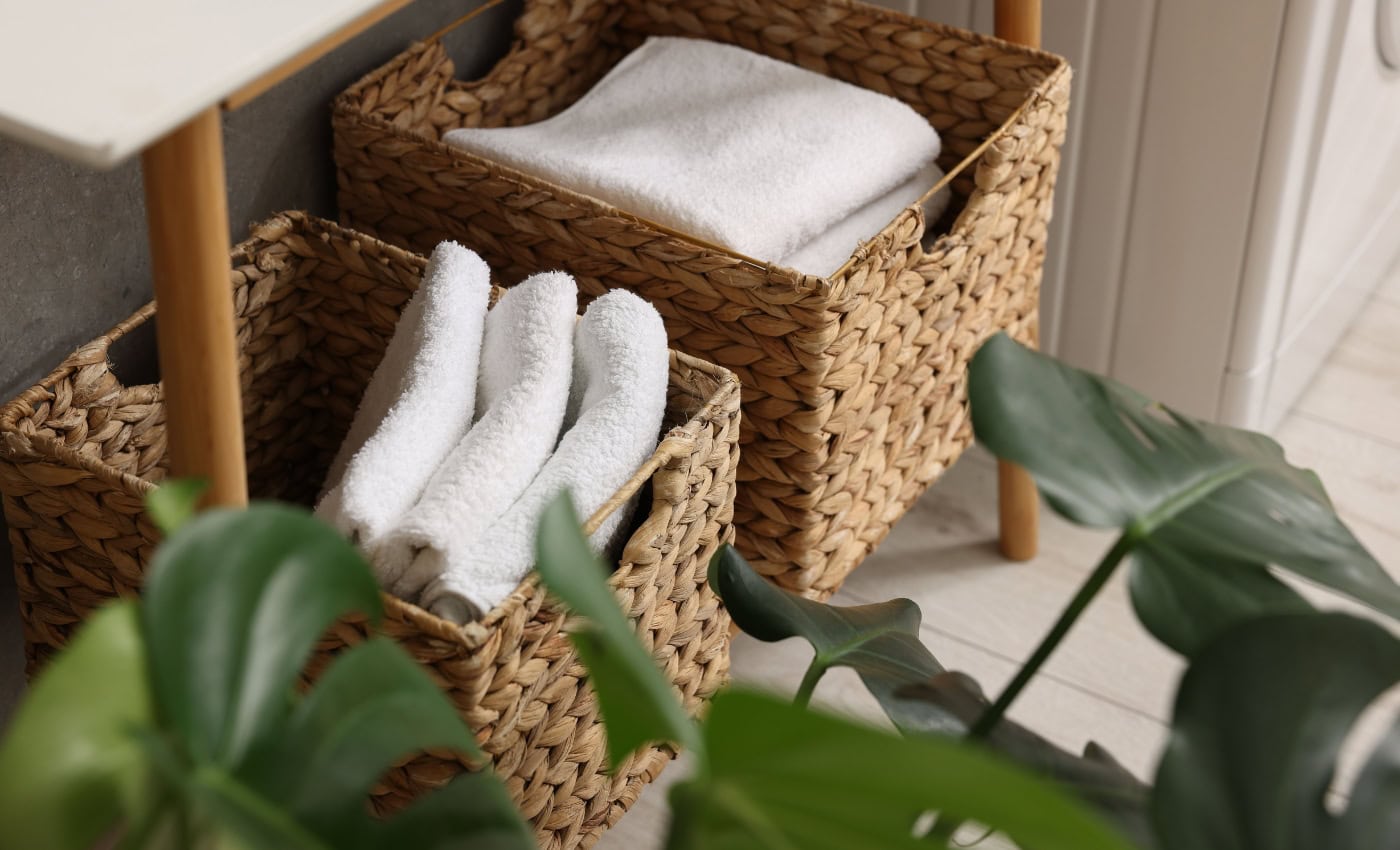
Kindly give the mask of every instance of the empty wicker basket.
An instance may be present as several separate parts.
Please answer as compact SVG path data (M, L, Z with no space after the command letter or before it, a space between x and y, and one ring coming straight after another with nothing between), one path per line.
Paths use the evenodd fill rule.
M28 658L32 671L96 607L114 596L136 594L158 535L143 510L143 497L165 474L165 427L160 385L124 386L112 369L109 347L156 316L152 304L75 353L47 378L0 409L0 485L12 542ZM314 496L424 263L422 258L302 214L289 213L262 224L235 250L232 278L240 344L250 489L254 496L306 503ZM483 621L459 628L387 595L384 630L424 664L469 721L545 848L587 846L616 820L672 756L665 748L646 748L610 775L606 771L604 732L585 673L563 631L565 616L530 578ZM655 454L622 492L642 491L641 521L625 548L611 586L648 647L692 711L719 687L727 673L729 620L705 582L708 560L731 532L739 421L739 387L732 373L687 356L672 354L668 430ZM455 758L426 755L394 770L376 792L376 806L391 809L464 768ZM313 673L345 645L364 639L365 624L347 621L336 626L316 652Z
M966 400L966 365L981 342L999 329L1032 342L1053 188L1065 126L1070 71L1059 57L846 0L527 0L510 53L480 81L459 81L440 37L413 46L351 88L336 101L333 118L342 215L354 227L421 250L449 237L477 247L512 280L545 268L568 268L592 296L618 286L635 290L659 307L676 348L731 368L743 383L744 427L736 513L739 546L757 568L791 588L819 597L829 595L972 439ZM653 34L687 35L731 43L899 98L928 118L941 134L956 203L940 229L925 221L918 204L905 210L826 279L745 258L644 220L591 198L440 143L443 132L460 127L516 125L540 120L570 105L631 49Z

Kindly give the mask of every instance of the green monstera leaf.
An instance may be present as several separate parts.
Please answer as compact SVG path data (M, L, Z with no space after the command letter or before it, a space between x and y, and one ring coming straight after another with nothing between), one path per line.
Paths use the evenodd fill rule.
M1067 518L1087 526L1123 529L1122 550L1133 557L1132 599L1141 619L1161 641L1189 656L1233 623L1271 611L1300 611L1306 604L1267 571L1273 565L1400 619L1400 588L1337 517L1316 475L1289 465L1277 443L1263 435L1194 420L1148 400L1123 385L1061 364L999 335L989 340L973 359L969 391L976 438L999 456L1028 468L1052 507Z
M798 694L798 704L805 704L820 677L834 666L854 669L893 723L902 731L959 733L962 725L930 708L930 704L901 697L900 688L937 676L945 670L919 640L921 614L917 605L906 598L870 605L839 607L816 602L779 588L764 580L731 545L724 545L711 561L709 580L737 624L746 634L770 643L798 636L810 644L815 653Z
M985 737L985 744L1035 774L1054 781L1099 814L1143 850L1156 846L1149 818L1150 788L1120 764L1102 747L1091 741L1080 756L1060 748L1036 733L1004 717ZM963 673L943 673L925 682L908 685L899 691L912 713L918 704L942 720L951 716L959 725L959 732L966 732L989 709L990 704L977 681Z
M332 528L291 507L265 504L242 510L212 510L198 516L158 549L146 584L142 610L153 690L164 721L173 726L197 757L224 764L238 764L273 725L283 722L291 706L289 694L316 641L338 617L357 610L377 619L381 611L377 584L355 549Z
M12 719L0 750L0 833L6 846L76 850L88 850L121 819L145 806L150 792L149 775L136 731L153 724L138 617L133 603L123 602L98 612L77 634L68 648L45 669Z
M381 824L367 812L367 792L398 759L432 747L480 756L475 741L449 701L399 647L386 639L372 639L339 655L306 696L296 696L295 684L316 641L337 618L356 611L377 619L382 607L373 575L358 553L337 532L299 509L263 503L243 511L211 510L184 524L158 552L146 588L143 617L155 704L163 733L148 744L165 780L243 846L273 848L383 848L408 835L425 847L434 829L438 839L467 838L481 828L501 847L532 848L530 835L493 775L460 777L445 791L457 805L426 798L418 808Z
M1164 850L1370 850L1398 846L1400 826L1400 725L1390 730L1359 777L1347 809L1339 815L1329 812L1323 801L1333 780L1339 751L1357 717L1379 696L1400 681L1400 639L1374 622L1334 613L1272 615L1241 624L1222 634L1193 659L1178 691L1170 741L1158 769L1153 804L1153 819Z
M38 681L0 748L0 833L26 846L85 849L109 834L131 848L230 846L256 850L370 850L394 847L527 849L536 845L500 781L490 772L463 775L392 819L376 821L368 810L368 791L397 761L432 747L480 757L471 732L428 676L395 643L375 637L337 656L307 695L298 695L296 683L313 645L336 618L353 611L377 617L381 606L374 578L364 561L338 534L300 509L257 504L246 511L211 511L183 521L156 555L142 603L120 603L98 614Z
M146 495L145 502L148 515L164 535L170 536L197 515L199 500L208 488L208 480L200 478L181 478L168 481Z
M887 850L938 847L914 829L921 813L935 810L963 820L972 820L1001 831L1022 846L1048 850L1129 850L1133 846L1072 797L978 745L932 736L904 738L808 710L765 695L731 691L717 696L704 728L709 759L695 777L672 792L674 818L668 846L676 850Z

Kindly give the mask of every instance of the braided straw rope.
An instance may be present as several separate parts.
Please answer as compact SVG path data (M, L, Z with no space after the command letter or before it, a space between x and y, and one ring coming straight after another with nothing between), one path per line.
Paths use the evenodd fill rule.
M159 385L124 386L113 372L107 349L156 315L152 304L80 350L40 383L0 409L0 485L12 543L30 671L65 642L82 618L111 597L136 595L158 535L143 509L143 497L165 474L165 425ZM299 213L287 213L254 228L252 238L235 249L231 286L235 297L251 491L257 497L310 503L423 267L423 258ZM565 632L566 618L531 577L483 621L460 628L388 595L381 629L419 660L462 712L546 849L587 847L621 816L673 754L662 748L646 748L608 775L603 730L593 693ZM738 461L739 387L732 373L684 355L672 354L667 433L654 456L611 503L588 521L591 528L622 501L640 491L644 507L610 583L641 638L691 711L696 711L727 676L729 619L706 583L706 566L719 545L732 537L734 485ZM396 810L423 789L446 782L466 765L448 752L422 756L393 769L373 795L377 810ZM319 645L309 670L314 677L343 647L364 640L369 628L363 621L338 622Z
M568 268L592 296L614 286L632 289L658 306L676 348L732 369L743 384L744 425L736 511L739 547L756 567L782 584L816 598L829 596L972 439L966 401L967 364L981 341L1001 329L1022 340L1035 340L1039 283L1068 101L1069 68L1057 57L847 0L527 0L510 53L481 81L461 82L440 40L415 45L350 88L336 101L333 118L342 217L359 229L421 250L450 237L475 247L512 280L541 269ZM866 244L832 277L818 278L753 261L639 219L593 199L440 143L442 132L459 127L520 125L555 114L581 96L630 49L652 34L687 35L731 43L899 98L928 118L945 140L942 162L957 198L951 218L926 248L922 210L914 204Z

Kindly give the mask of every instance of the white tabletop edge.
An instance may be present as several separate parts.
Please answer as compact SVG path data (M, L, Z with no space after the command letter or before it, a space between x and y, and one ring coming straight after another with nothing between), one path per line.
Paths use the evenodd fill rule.
M91 168L111 169L200 113L387 0L244 0L225 8L183 0L133 0L127 3L100 3L87 7L95 12L76 22L62 19L60 2L25 0L0 0L0 20L19 23L0 35L0 78L26 81L20 85L0 86L0 134ZM37 34L60 32L66 42L63 62L52 62L53 41ZM142 9L152 24L136 25Z

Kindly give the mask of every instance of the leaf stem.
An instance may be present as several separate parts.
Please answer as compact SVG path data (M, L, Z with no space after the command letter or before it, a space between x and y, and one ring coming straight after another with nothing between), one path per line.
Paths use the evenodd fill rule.
M1026 686L1052 654L1090 603L1096 597L1123 559L1140 540L1131 528L1120 536L1078 591L1031 656L990 707L984 711L968 732L969 739L983 739L992 731Z
M820 656L815 656L807 669L794 697L794 705L800 708L805 708L809 704L816 686L828 668L820 662Z

